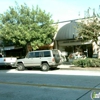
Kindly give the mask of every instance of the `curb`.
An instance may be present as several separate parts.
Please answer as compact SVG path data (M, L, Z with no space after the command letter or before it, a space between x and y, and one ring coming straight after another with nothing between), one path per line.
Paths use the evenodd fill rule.
M81 70L86 71L84 70L89 71L100 71L100 68L94 67L83 68L75 66L76 65L63 65L56 67L59 68L62 70Z

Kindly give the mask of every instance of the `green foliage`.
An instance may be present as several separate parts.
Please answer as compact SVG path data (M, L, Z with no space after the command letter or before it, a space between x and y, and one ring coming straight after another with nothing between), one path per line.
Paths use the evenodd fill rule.
M98 36L100 36L99 32L100 34L100 21L99 23L100 16L98 16L99 14L98 12L97 15L95 11L94 8L92 12L94 13L91 15L90 14L90 7L86 12L86 14L85 19L81 20L81 21L78 25L77 30L78 34L78 38L80 38L81 37L83 41L86 41L91 40L96 42L96 44L98 40Z
M73 64L78 67L84 67L82 68L87 67L100 67L100 59L94 58L87 58L85 59L78 59L73 61Z
M53 40L54 34L56 30L56 29L53 25L52 27L53 19L52 21L51 16L48 12L47 14L46 12L41 10L38 6L35 8L32 6L31 10L26 4L20 6L17 4L16 3L16 7L9 7L9 11L8 9L4 14L0 14L0 37L4 42L5 44L12 43L19 46L20 45L24 46L28 44L26 43L30 43L33 47L33 49L35 49L39 47L40 46L50 44Z

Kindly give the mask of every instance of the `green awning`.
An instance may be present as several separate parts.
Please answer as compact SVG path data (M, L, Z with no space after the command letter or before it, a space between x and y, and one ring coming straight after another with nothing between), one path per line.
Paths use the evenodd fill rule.
M76 37L77 36L76 32L77 22L72 22L70 23L69 23L60 28L56 36L55 40L61 40L72 39Z

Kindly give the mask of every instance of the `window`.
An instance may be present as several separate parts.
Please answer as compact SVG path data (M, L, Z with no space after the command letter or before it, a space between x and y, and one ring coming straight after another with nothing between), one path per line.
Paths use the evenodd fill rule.
M53 56L56 57L60 57L59 52L57 50L53 50Z
M29 52L29 54L28 52L25 58L33 58L34 57L34 53L33 52Z
M40 57L44 57L44 52L40 52Z
M30 53L29 54L29 58L33 58L34 57L34 53L32 52Z
M51 56L50 51L44 51L44 57L50 57Z
M39 54L39 52L35 52L35 57L40 57Z

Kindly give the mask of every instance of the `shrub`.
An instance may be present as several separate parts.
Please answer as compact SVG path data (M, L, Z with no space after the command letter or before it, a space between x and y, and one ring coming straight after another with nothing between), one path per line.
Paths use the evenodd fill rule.
M85 68L83 67L100 67L100 59L94 58L87 58L85 59L78 59L73 61L73 64L76 66Z

